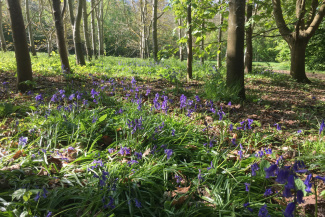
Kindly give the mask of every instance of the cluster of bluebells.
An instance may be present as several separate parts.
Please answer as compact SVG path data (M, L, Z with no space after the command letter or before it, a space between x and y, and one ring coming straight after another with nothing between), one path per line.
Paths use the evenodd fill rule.
M23 149L25 147L28 141L28 137L23 137L22 135L19 139L19 141L18 145L22 147Z
M133 130L130 132L133 134L138 130L139 130L143 129L142 122L143 120L141 116L139 119L129 120L128 119L127 124L129 128L129 129Z
M42 194L43 198L47 198L48 193L49 193L44 187L42 190ZM34 200L37 201L41 198L41 191L38 191L37 195L34 197Z
M248 119L246 120L245 120L241 122L240 123L241 126L236 128L239 130L245 130L252 129L253 119Z

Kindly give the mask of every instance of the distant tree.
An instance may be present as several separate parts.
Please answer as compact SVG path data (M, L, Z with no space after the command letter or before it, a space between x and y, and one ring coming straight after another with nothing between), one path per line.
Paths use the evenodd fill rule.
M85 65L85 61L83 53L83 46L81 38L80 27L82 15L82 11L83 7L82 0L78 0L77 3L77 12L75 17L74 14L74 4L73 0L68 0L69 5L70 19L73 30L73 39L75 50L76 60L76 64L79 65Z
M281 4L281 0L272 0L274 17L275 17L276 24L282 37L287 43L290 49L291 60L290 75L299 82L310 83L310 80L307 78L305 70L305 53L307 45L310 39L315 33L321 23L322 20L325 15L325 0L322 0L321 3L317 0L308 1L309 13L306 13L306 0L296 0L296 8L295 12L296 20L294 28L294 31L290 30L285 21L283 15Z
M238 87L240 88L238 95L241 99L245 99L244 74L244 47L245 25L245 0L229 0L229 8L228 27L227 50L227 79L226 83L229 88Z
M71 73L67 50L66 46L64 30L63 17L65 7L66 3L66 0L64 0L64 6L61 13L61 0L52 0L53 10L54 17L56 30L57 40L57 44L60 56L61 64L62 71L66 73Z
M0 39L1 47L4 52L6 52L6 43L3 32L2 21L2 0L0 0Z
M158 46L157 29L157 22L158 18L157 14L158 0L153 0L153 7L152 24L152 28L153 44L153 57L156 62L158 61L158 55L157 57L158 51Z
M90 43L88 27L88 22L87 5L87 0L82 0L83 8L83 26L85 42L86 46L85 45L86 49L88 60L91 60L92 58L91 43Z
M96 44L96 39L95 22L95 0L91 0L91 30L92 46L92 52L94 57L95 55L95 59L97 59L98 58Z
M192 73L192 63L193 59L192 48L192 19L191 15L192 11L191 6L191 0L187 3L187 39L187 79L188 81L193 78Z
M20 4L20 0L7 0L8 8L10 16L13 39L14 43L16 60L17 64L17 82L18 82L17 86L19 91L24 92L30 88L30 86L24 82L33 80L32 73L31 61L29 53L28 45L26 35L25 27L21 8Z
M28 27L27 29L28 29L29 40L30 44L31 52L33 56L36 56L36 52L34 40L33 33L32 23L30 17L29 4L29 0L25 0L26 17L26 19Z
M222 33L223 17L223 12L219 12L220 26L218 30L218 44L217 59L217 67L219 70L222 64L221 61L221 47Z
M251 73L252 71L253 52L252 38L253 28L251 23L250 20L252 16L253 10L253 6L252 2L248 1L247 4L246 9L246 22L249 22L249 24L246 29L246 45L245 64L245 72L247 73Z
M179 43L179 55L180 61L183 61L184 59L183 44L181 43ZM182 29L180 28L182 25L182 18L179 18L178 21L179 31L178 36L179 40L181 40L183 36L182 33Z

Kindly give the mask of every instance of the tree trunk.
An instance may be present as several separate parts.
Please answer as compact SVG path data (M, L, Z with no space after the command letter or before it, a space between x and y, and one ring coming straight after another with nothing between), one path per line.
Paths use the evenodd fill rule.
M19 0L7 0L8 8L10 16L11 22L12 32L15 50L16 61L17 65L17 85L19 91L24 92L30 88L28 84L20 82L31 81L33 80L32 75L32 69L27 40L26 35L24 22L21 8Z
M201 28L202 26L202 28L201 32L202 30L201 37L202 37L201 44L200 48L203 53L204 51L204 38L203 31L205 27L204 26L204 19ZM204 63L204 52L203 54L200 58L200 64L203 65Z
M183 46L181 42L179 45L179 53L180 61L183 61L184 59ZM179 40L181 40L182 36L182 30L183 29L179 28ZM178 25L181 26L182 24L182 22L181 17L178 21Z
M191 2L189 2L189 3L187 6L187 26L188 30L187 33L188 37L187 42L187 79L188 81L193 78L192 73L192 62L193 58L192 51L192 35L191 12Z
M97 59L98 58L96 46L96 39L95 22L95 4L94 0L91 0L91 28L92 44L92 53L94 57L95 55L95 59Z
M245 0L230 0L229 3L228 31L227 48L227 85L229 88L238 87L240 90L238 94L239 98L245 99L244 76L244 44L245 22Z
M2 0L0 0L0 39L1 47L4 52L6 52L6 43L3 32L2 21Z
M48 56L50 57L52 52L52 32L49 36L47 44L48 44L47 47Z
M104 54L103 37L103 28L102 30L103 24L102 25L103 19L103 4L102 0L99 0L100 2L98 6L97 8L96 6L97 23L98 40L99 46L99 56L102 56Z
M84 35L86 47L87 56L89 61L91 61L92 57L91 44L89 38L88 27L88 23L87 6L87 2L86 0L82 0L83 8L83 23Z
M36 56L36 51L34 42L32 26L32 23L30 19L29 8L29 0L26 0L25 4L26 12L26 20L28 24L28 32L30 44L31 52L33 56Z
M153 15L152 20L153 18L152 27L153 44L153 57L156 63L158 60L158 56L157 58L158 51L158 47L157 30L157 10L158 0L153 0Z
M253 28L251 24L247 27L246 32L246 45L245 64L245 73L251 73L252 71L253 52L252 39ZM249 21L252 16L253 9L253 5L252 3L248 3L247 6L247 13L246 22L250 22Z
M78 4L77 8L77 12L76 17L74 17L73 10L73 0L69 0L69 4L70 18L73 30L73 39L75 48L76 62L77 65L85 65L85 61L83 53L81 36L80 31L80 27L82 15L82 0L78 0L77 4Z
M220 13L220 27L218 31L218 44L217 59L217 67L219 70L222 64L221 61L221 48L222 32L222 27L221 27L223 24L223 15L224 14Z
M56 32L57 38L57 46L59 51L61 63L61 68L64 74L65 73L71 73L68 57L68 53L67 51L65 39L64 26L61 14L61 5L60 7L61 1L59 0L52 0L53 10L54 17L55 21ZM11 0L7 0L9 1Z
M291 60L290 75L299 82L308 83L310 83L310 81L307 77L305 71L305 53L308 41L308 40L304 39L306 40L297 40L290 46L291 56Z

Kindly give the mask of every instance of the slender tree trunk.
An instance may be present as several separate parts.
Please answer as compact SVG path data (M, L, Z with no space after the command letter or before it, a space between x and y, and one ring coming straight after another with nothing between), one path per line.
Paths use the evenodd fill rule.
M99 54L101 57L104 53L103 38L103 28L102 30L103 24L102 25L103 19L103 4L102 0L99 0L100 2L98 6L97 8L96 6L97 22L97 30L98 34L99 50Z
M253 27L250 23L246 30L246 45L245 64L245 73L251 73L252 71L253 52L252 39ZM250 22L249 21L252 16L253 9L253 5L252 3L248 3L247 6L247 13L246 22Z
M61 68L64 74L65 73L71 73L68 57L68 54L66 46L64 28L63 19L61 13L61 5L60 7L61 1L59 0L52 0L53 10L54 17L55 21L56 32L57 38L57 46L59 51L61 63ZM10 1L12 0L7 0Z
M86 49L88 60L91 61L92 57L91 45L89 37L88 27L88 23L87 6L87 2L86 0L82 0L83 6L83 22L84 36L86 45Z
M22 12L19 0L7 0L8 8L10 16L15 52L17 67L17 85L19 91L24 92L30 88L30 86L21 82L28 81L33 81L32 74L31 60L30 58L24 23Z
M77 4L78 4L77 8L77 12L76 17L74 17L73 10L73 0L69 0L69 4L70 18L73 30L73 38L75 50L76 60L76 64L79 65L85 65L85 61L83 53L83 46L81 38L80 27L82 15L82 9L83 9L82 5L82 0L78 0Z
M36 56L36 51L34 41L33 35L32 24L30 19L29 8L29 0L27 0L25 1L26 15L26 20L28 24L28 32L30 44L31 52L33 56Z
M180 61L183 61L184 59L183 46L181 42L179 45L179 53ZM182 30L183 29L179 28L179 40L181 40L182 36ZM181 17L178 21L178 25L181 26L182 24L182 22Z
M201 37L202 37L201 44L200 48L203 53L204 51L204 38L203 31L205 27L204 26L204 19L202 24L201 28L202 26L202 30ZM200 62L202 66L204 63L204 54L200 57Z
M95 4L94 0L91 0L91 28L92 44L92 52L94 57L95 55L95 59L97 59L98 58L96 46L96 39L95 22Z
M152 27L153 44L153 57L156 62L158 61L158 56L157 58L158 51L158 47L157 30L157 10L158 0L153 0L153 15L152 20L153 18Z
M218 31L218 44L217 59L217 67L219 70L222 65L221 58L221 48L222 32L222 27L221 27L223 24L223 15L224 14L220 13L220 27Z
M2 21L2 0L0 0L0 39L1 47L4 52L6 52L6 43L3 32Z
M192 25L191 20L192 22L191 15L191 3L190 1L187 5L187 26L188 30L187 33L188 37L187 42L187 79L188 81L193 78L192 73L192 63L193 59L192 50Z
M310 82L306 75L305 70L305 53L308 41L309 40L305 38L303 39L299 39L294 42L293 43L290 49L291 53L291 60L290 75L299 82L310 83Z
M48 56L50 57L52 52L52 34L51 32L48 38L47 47Z
M236 87L240 88L238 96L243 99L245 99L244 76L244 50L245 16L245 0L230 0L229 3L228 33L227 46L227 85L229 88Z

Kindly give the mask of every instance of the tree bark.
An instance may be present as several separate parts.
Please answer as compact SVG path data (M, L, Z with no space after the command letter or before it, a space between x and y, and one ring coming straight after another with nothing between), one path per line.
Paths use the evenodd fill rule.
M33 81L32 74L32 69L27 40L26 35L24 22L21 8L19 0L7 0L8 8L10 16L15 52L17 67L17 85L19 91L24 92L31 87L27 84L21 82L29 81Z
M228 31L227 48L227 85L229 88L238 87L239 91L238 95L241 99L245 99L244 74L244 44L245 22L245 0L230 0L229 3Z
M219 70L222 65L221 60L221 48L222 32L223 19L223 15L224 14L220 13L220 27L218 31L218 44L217 59L217 67Z
M192 48L192 27L191 10L191 2L189 2L187 6L187 29L188 27L187 33L188 37L187 42L187 79L188 81L193 78L192 73L192 63L193 59Z
M31 52L33 56L36 56L36 51L34 41L33 34L32 23L30 19L29 8L29 0L26 0L25 2L26 16L26 20L28 24L28 33L29 37L30 45Z
M80 27L82 15L82 9L83 9L82 5L82 0L78 0L77 12L76 17L74 17L73 10L73 0L69 0L69 4L70 18L73 30L73 39L75 48L76 62L77 65L85 65L85 61L83 53L83 49L80 30Z
M183 46L181 42L179 45L179 55L180 61L183 61L184 59ZM182 36L182 30L183 29L179 28L179 40L181 40ZM182 22L181 17L178 21L178 25L181 26L182 24Z
M1 47L4 52L6 52L6 43L3 32L2 21L2 0L0 0L0 39Z
M92 57L91 45L89 37L88 25L88 21L87 6L87 2L86 0L82 0L83 8L83 22L84 36L85 40L87 56L89 61L91 61Z
M203 31L205 27L204 26L204 19L202 24L201 28L202 26L201 32L202 30L201 37L202 37L201 44L200 48L203 53L204 51L204 36ZM203 65L204 63L204 53L203 56L200 57L200 64Z
M250 23L246 30L246 45L245 64L245 73L251 73L252 71L253 52L252 39L253 28L251 24ZM247 5L247 9L246 22L250 22L249 21L252 16L253 9L253 5L252 3L248 3Z
M47 49L48 55L50 58L52 51L52 33L50 33L47 44Z
M157 14L158 0L153 0L153 7L152 28L153 44L153 57L156 63L158 60L158 55L157 57L158 51L158 47L157 30Z
M325 15L325 0L319 5L317 0L313 0L311 6L311 10L308 16L308 20L305 20L305 0L296 0L296 17L297 21L295 25L295 30L292 32L287 26L283 17L281 5L281 0L272 0L273 9L273 13L275 18L276 24L282 37L288 44L290 48L291 54L291 63L290 72L291 76L299 82L306 83L311 83L309 79L307 78L305 70L305 53L306 47L310 38L314 35L320 24ZM317 8L319 8L317 13Z
M61 63L61 68L64 74L65 73L71 73L70 66L68 58L68 54L66 46L64 28L63 19L61 13L61 5L60 7L61 1L59 0L52 0L53 10L54 17L56 30L57 40L57 46L59 51ZM12 0L7 0L10 1Z
M97 59L98 58L96 46L96 39L95 22L95 4L94 0L91 0L91 28L92 44L92 52L94 57L95 55L95 59Z
M103 56L104 52L103 37L103 28L102 30L103 24L103 4L102 0L98 0L100 1L98 6L95 11L96 11L97 19L97 30L98 34L99 52L99 56Z

